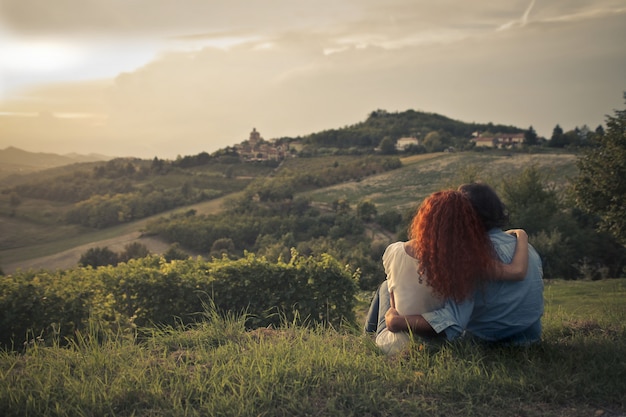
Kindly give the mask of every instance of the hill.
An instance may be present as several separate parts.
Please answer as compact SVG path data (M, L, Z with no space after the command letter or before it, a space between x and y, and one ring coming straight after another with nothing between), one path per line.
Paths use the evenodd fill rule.
M345 200L354 208L360 201L369 200L375 204L380 214L393 209L402 212L412 209L423 197L434 191L466 181L468 177L480 175L486 181L495 183L503 178L516 176L528 166L535 166L550 179L551 183L560 188L565 187L569 178L576 174L575 157L572 153L514 154L499 152L462 152L458 153L432 153L403 158L401 168L356 178L325 187L307 189L301 186L297 194L309 199L312 205L331 212L332 201ZM43 207L48 207L49 216L53 219L54 213L66 206L27 199L18 209L19 216L12 218L0 217L5 234L0 251L0 255L5 272L11 272L19 268L67 268L76 265L81 254L91 247L104 246L119 250L125 245L134 241L145 244L154 253L163 253L168 247L167 238L151 236L141 233L149 222L167 216L163 213L115 227L98 230L76 226L64 225L36 217ZM277 171L260 170L257 174L262 178L270 173L275 181L283 175L290 176L297 172L304 173L308 176L327 172L334 177L341 167L349 167L351 163L363 164L364 157L352 156L334 156L328 157L288 159ZM216 214L224 210L223 202L228 201L223 197L174 209L170 213L183 213L193 209L196 216ZM178 173L167 181L175 188L179 188L189 176ZM380 237L385 244L393 237ZM235 218L231 214L229 222L234 223ZM159 175L159 181L166 180Z
M394 141L403 137L413 137L421 141L421 151L441 151L451 146L457 149L466 149L471 147L470 140L474 133L523 133L523 129L514 126L488 123L484 124L463 122L437 114L411 110L400 112L388 112L384 110L377 110L370 113L365 121L337 129L331 129L295 138L303 143L307 147L306 152L314 154L323 152L329 148L348 150L352 147L352 152L358 152L359 147L372 149L378 147L383 139L388 138ZM436 133L436 141L428 135Z
M13 174L24 174L77 163L104 161L112 159L112 157L96 154L80 155L82 154L72 154L62 155L51 153L40 153L30 152L14 147L8 147L0 151L0 178Z
M168 243L200 255L241 257L247 252L259 252L270 259L288 258L292 247L307 253L329 253L360 271L364 288L374 283L380 275L380 249L395 238L403 238L412 210L429 192L480 179L493 185L510 208L514 227L525 227L543 253L546 275L569 278L618 276L626 262L625 250L609 236L597 231L597 219L579 212L567 195L569 180L577 174L576 153L582 143L565 150L538 145L516 144L506 149L476 148L470 138L476 133L515 133L519 139L522 129L512 126L460 122L441 115L410 110L394 113L376 109L361 123L295 138L279 138L268 142L251 134L250 140L209 154L205 152L172 160L120 158L107 161L65 165L0 181L0 263L7 268L53 265L59 267L77 259L77 251L103 244L118 248L125 242L136 242L142 232L141 243L160 254ZM415 138L409 148L399 152L394 142L403 137ZM223 198L226 205L220 208L211 203ZM213 209L197 211L206 204ZM64 262L54 261L59 254Z

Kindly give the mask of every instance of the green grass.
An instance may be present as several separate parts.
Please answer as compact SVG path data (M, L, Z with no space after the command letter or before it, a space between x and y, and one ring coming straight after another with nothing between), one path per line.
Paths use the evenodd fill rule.
M618 279L614 280L602 280L591 283L587 281L564 281L560 280L548 281L545 287L544 297L551 307L553 314L558 314L563 320L582 321L596 321L604 324L617 322L619 320L626 320L626 280Z
M0 414L6 416L207 416L575 416L616 416L626 414L626 315L626 279L576 282L554 281L546 283L546 308L543 343L530 348L492 348L465 343L430 345L416 341L406 353L388 358L379 352L370 338L351 326L341 329L309 329L290 323L280 328L245 332L243 316L219 317L208 309L203 322L188 329L167 328L153 329L151 336L139 340L133 335L102 332L96 324L68 348L49 347L34 340L23 353L0 352Z

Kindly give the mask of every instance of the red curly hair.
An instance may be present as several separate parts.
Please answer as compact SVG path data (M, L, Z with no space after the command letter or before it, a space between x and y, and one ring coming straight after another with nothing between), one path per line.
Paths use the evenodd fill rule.
M459 191L448 190L434 193L424 200L412 221L409 231L410 243L419 262L418 272L438 296L460 302L471 296L477 285L493 273L495 262L493 246L479 217L468 198Z

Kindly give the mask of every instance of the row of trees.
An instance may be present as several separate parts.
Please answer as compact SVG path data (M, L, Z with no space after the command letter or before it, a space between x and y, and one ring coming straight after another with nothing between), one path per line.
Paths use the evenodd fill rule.
M215 198L222 195L221 191L206 189L194 189L186 183L179 190L154 190L146 193L140 192L111 195L96 195L75 205L72 209L68 211L65 218L66 222L100 229L144 218L177 207Z

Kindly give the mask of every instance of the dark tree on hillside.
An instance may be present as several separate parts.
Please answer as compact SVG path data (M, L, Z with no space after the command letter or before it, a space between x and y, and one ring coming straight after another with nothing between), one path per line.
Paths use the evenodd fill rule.
M538 142L538 136L536 132L532 126L530 126L524 133L524 143L527 145L536 145Z
M386 137L382 139L379 145L381 153L385 155L391 155L396 153L396 150L394 141L388 136L386 136Z
M502 181L502 188L501 195L509 211L511 224L515 227L523 227L529 234L533 234L543 230L548 230L553 223L553 219L559 212L558 196L554 190L550 189L545 186L547 182L543 175L535 165L529 165L522 173L517 176L506 178Z
M599 216L601 229L606 230L622 243L626 245L626 110L616 110L614 116L607 116L607 131L602 135L597 134L594 138L595 146L582 154L577 161L580 170L579 175L574 185L577 205L585 211ZM624 98L626 102L626 92Z
M173 243L163 255L164 259L169 262L173 260L184 260L189 258L189 256L181 247L179 243Z
M554 128L549 143L548 141L548 146L553 147L563 148L567 143L567 140L563 130L558 123Z
M366 221L371 221L377 214L377 209L375 204L368 200L365 200L358 203L356 207L357 215L361 220Z
M602 125L598 125L596 129L595 130L595 135L599 136L603 136L605 133L604 127Z
M395 232L402 221L402 215L397 209L392 209L376 216L376 222L381 226L387 230L393 232Z
M146 257L150 255L150 253L146 245L138 242L133 242L125 245L123 252L119 254L119 262L127 262L131 259L138 259Z
M119 261L118 254L114 252L107 247L97 247L88 249L81 257L80 256L79 265L84 267L89 266L96 268L100 266L113 265L117 265Z

